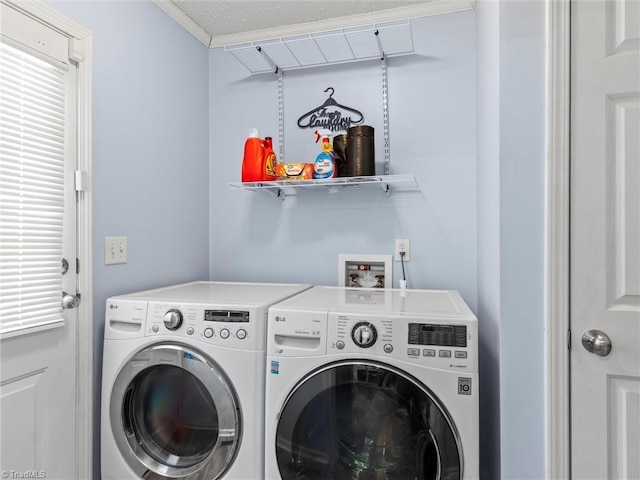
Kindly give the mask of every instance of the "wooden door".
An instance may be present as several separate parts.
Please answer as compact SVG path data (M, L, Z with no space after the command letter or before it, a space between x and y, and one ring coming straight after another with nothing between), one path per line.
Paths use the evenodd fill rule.
M640 479L640 56L640 4L637 0L579 1L571 4L571 224L571 285L570 289L571 357L571 466L573 479Z
M0 442L0 473L3 478L77 479L77 386L78 308L63 308L63 290L73 297L77 292L76 253L76 190L75 186L76 154L76 72L68 57L62 59L58 53L69 54L68 38L4 4L0 4L2 25L2 74L0 118L0 155L3 161L0 173L0 294L1 333L0 346L0 416L2 424ZM69 268L63 269L63 257Z

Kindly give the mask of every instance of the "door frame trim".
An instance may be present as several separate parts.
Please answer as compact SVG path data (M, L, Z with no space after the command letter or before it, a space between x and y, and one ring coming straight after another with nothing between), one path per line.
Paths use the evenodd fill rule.
M77 192L77 255L80 266L78 277L78 289L83 298L78 308L76 375L76 478L93 478L93 420L94 416L93 371L93 250L93 208L92 175L93 171L92 140L92 121L93 115L92 92L92 32L57 12L38 0L26 2L19 0L0 0L12 7L36 19L69 37L70 41L69 56L77 65L77 162L76 169L86 173L87 182L85 190Z
M570 261L570 98L570 0L547 0L547 109L546 113L547 131L545 218L545 280L546 342L545 363L546 389L546 477L550 479L567 479L571 477L570 424L570 331L569 309Z

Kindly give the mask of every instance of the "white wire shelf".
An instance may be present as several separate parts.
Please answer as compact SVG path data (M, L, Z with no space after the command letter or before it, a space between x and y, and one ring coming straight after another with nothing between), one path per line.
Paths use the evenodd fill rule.
M240 189L258 192L265 192L283 198L289 195L293 195L302 190L327 190L333 193L347 188L354 189L380 188L389 196L392 190L397 191L414 191L419 189L414 174L400 174L393 175L354 177L343 177L324 179L296 180L267 181L263 182L245 182L229 183L228 187L234 189Z
M224 49L230 53L253 74L266 73L352 62L384 57L410 54L414 52L411 24L409 20L400 21L289 37L271 39L242 44L225 46Z

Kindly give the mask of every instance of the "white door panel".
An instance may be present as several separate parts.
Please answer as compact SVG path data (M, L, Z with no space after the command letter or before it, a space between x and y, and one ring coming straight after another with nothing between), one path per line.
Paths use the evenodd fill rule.
M571 192L571 399L572 477L576 479L640 479L640 329L640 1L572 1ZM590 329L604 332L611 341L612 351L604 357L591 352L582 343L583 334Z
M16 331L1 340L0 414L2 419L0 451L0 472L4 478L37 478L68 479L77 478L76 404L77 400L77 339L78 309L60 309L64 321L28 331ZM36 236L62 235L62 256L57 262L62 281L61 300L63 290L75 295L77 290L76 259L77 255L76 242L78 235L76 229L76 195L74 181L76 165L76 69L71 64L65 77L65 108L64 139L59 145L58 134L51 134L42 123L31 123L25 119L25 128L35 143L46 143L48 148L64 150L64 207L62 233L57 226L48 232L39 224ZM31 22L35 22L4 4L0 4L3 24L18 15ZM19 49L26 44L23 38L10 38L7 43ZM62 274L62 257L68 261L70 267L66 275ZM16 35L27 34L29 29L16 29ZM37 248L37 243L30 239L27 248ZM44 203L48 194L47 187L43 188ZM38 23L35 31L42 32L43 25ZM25 107L25 118L29 117L28 107ZM48 143L48 134L56 138ZM3 36L10 29L3 29ZM35 208L44 208L37 203Z

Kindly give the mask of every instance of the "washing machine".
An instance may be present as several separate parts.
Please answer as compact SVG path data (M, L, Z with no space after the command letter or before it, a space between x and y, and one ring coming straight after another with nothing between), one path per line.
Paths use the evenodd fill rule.
M102 478L118 480L140 478L167 479L237 480L260 479L264 477L264 379L266 323L268 306L307 289L309 285L209 282L195 282L109 298L106 302L102 385L101 426L101 460Z
M265 426L265 473L267 479L340 480L344 479L461 480L476 479L479 475L479 423L477 337L477 320L457 291L374 289L330 287L314 287L269 308L267 343Z

